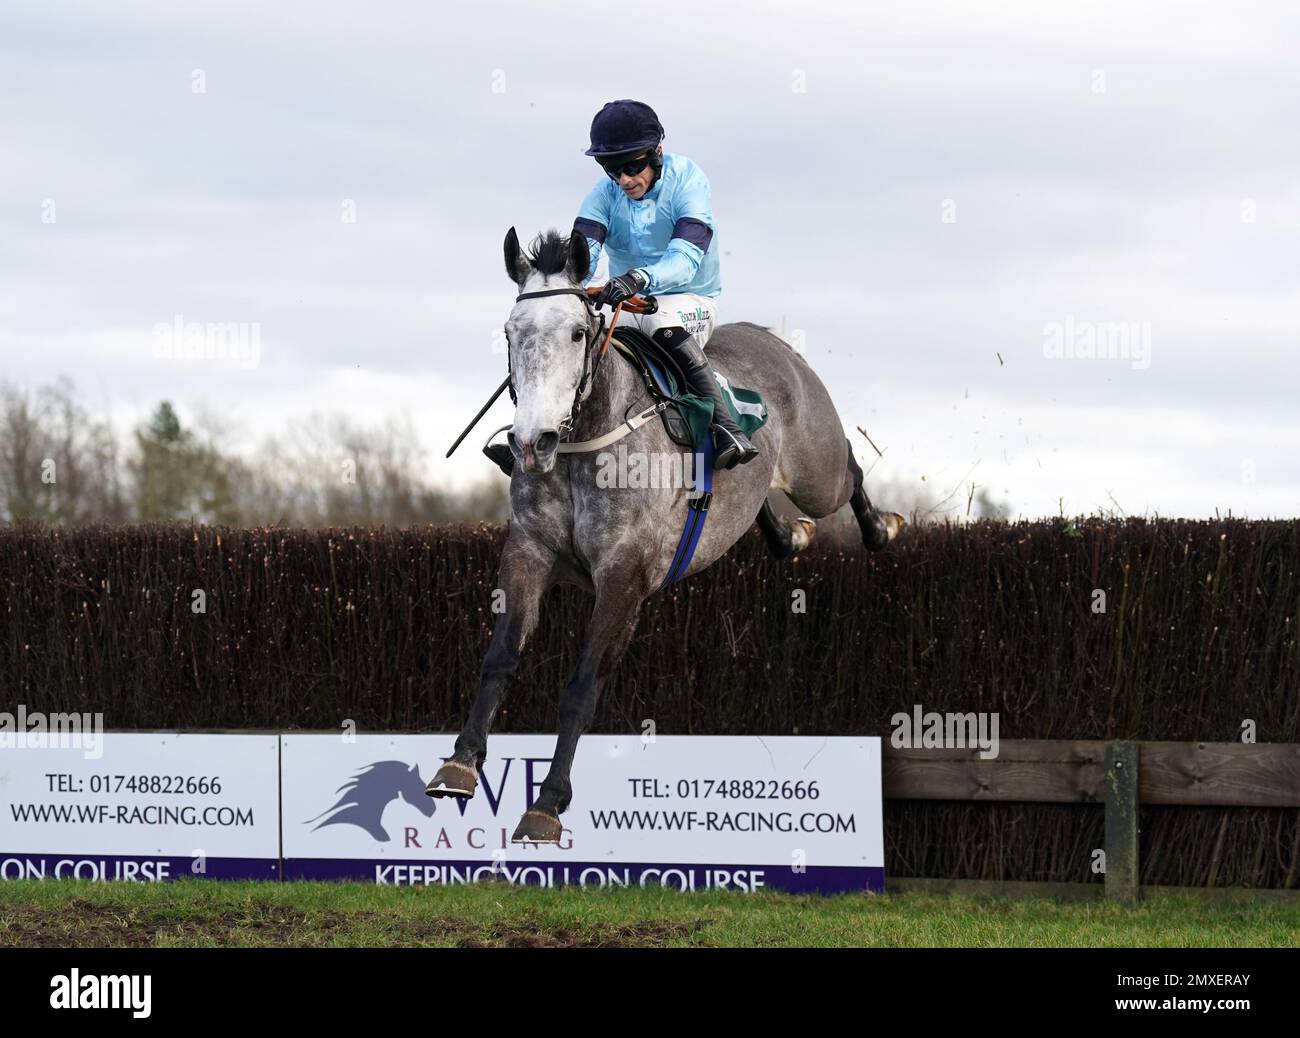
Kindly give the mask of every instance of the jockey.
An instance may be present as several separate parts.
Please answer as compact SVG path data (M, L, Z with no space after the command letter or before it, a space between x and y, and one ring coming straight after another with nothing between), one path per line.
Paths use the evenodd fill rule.
M652 108L633 99L608 102L592 120L588 155L594 157L607 174L584 199L573 229L586 237L592 261L584 285L594 276L601 251L607 251L612 275L597 300L612 307L635 294L655 295L658 305L657 313L644 315L623 314L671 354L687 379L691 392L714 401L713 436L716 450L714 468L724 469L753 460L759 452L732 419L703 350L715 327L717 297L720 292L720 264L708 179L697 164L685 156L662 152L664 130Z

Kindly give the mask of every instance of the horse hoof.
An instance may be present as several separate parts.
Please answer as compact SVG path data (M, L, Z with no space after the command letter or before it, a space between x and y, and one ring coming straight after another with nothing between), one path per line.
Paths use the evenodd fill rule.
M523 816L512 837L512 843L530 843L553 844L559 843L562 830L562 825L558 817L535 808L527 811Z
M425 792L428 796L438 798L452 797L466 799L473 797L477 783L477 775L475 770L466 765L449 761L442 766L426 788Z
M863 544L869 551L880 551L896 538L907 525L906 521L901 515L891 512L876 513L872 525L872 536L869 540L864 531Z
M813 540L816 532L816 522L810 518L805 516L800 516L791 520L790 538L793 552L798 553L809 547Z

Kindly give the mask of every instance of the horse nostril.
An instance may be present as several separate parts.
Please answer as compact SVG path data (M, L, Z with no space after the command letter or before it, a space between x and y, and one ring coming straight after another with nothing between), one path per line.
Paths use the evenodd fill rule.
M535 449L539 455L544 455L549 454L555 450L559 442L559 436L557 431L553 430L547 430L539 435L536 441Z

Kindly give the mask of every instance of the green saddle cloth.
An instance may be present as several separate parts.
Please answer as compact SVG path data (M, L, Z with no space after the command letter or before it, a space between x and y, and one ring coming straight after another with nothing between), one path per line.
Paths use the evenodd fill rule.
M727 406L732 418L748 438L752 435L767 422L768 414L761 395L755 391L731 385L723 375L715 371L713 375L719 384L723 401ZM672 388L674 405L689 429L692 443L696 445L701 444L713 420L714 405L712 400L682 390L673 372L667 370L664 375Z

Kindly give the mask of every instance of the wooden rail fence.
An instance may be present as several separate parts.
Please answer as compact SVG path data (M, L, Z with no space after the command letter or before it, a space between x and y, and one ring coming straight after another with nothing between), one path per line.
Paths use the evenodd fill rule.
M1138 809L1141 804L1236 807L1300 807L1300 744L1271 744L1010 740L1000 741L998 758L982 760L978 749L902 749L893 747L886 736L882 741L883 796L890 800L1012 801L1046 803L1102 803L1105 809L1105 896L1130 901L1139 898ZM938 889L992 893L991 884L981 882L902 880L889 884L899 889ZM1087 884L1021 884L1028 891L1053 892L1049 889Z

